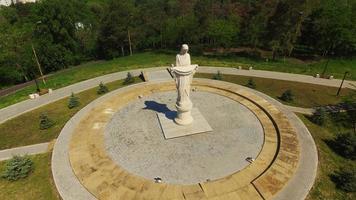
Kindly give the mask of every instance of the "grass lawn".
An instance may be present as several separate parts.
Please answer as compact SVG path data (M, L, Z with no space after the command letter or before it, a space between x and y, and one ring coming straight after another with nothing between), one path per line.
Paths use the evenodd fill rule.
M334 173L335 170L339 170L346 166L351 166L356 167L356 162L351 160L346 159L342 157L337 154L327 145L326 140L332 140L340 132L351 131L344 128L333 122L329 122L326 126L322 127L318 126L311 122L303 115L298 115L307 127L311 133L317 146L319 159L318 170L317 178L313 187L307 199L308 200L347 200L356 199L355 193L346 193L341 190L337 189L335 185L331 180L329 176Z
M0 124L0 150L10 148L40 143L44 142L48 142L56 138L59 134L61 130L69 119L77 112L82 108L95 99L100 96L96 93L97 87L77 94L75 96L79 97L80 106L72 109L67 108L68 98L62 99L39 108L35 110L31 111L12 119ZM41 113L46 113L49 117L49 118L55 122L55 125L48 129L44 130L39 130L39 117ZM123 81L116 81L105 85L109 88L109 91L119 88L123 86ZM142 81L138 78L134 78L136 79L136 83Z
M306 64L308 63L298 62L292 59L289 59L285 61L281 60L273 61L268 62L260 60L256 60L240 57L201 57L192 57L193 63L197 63L202 66L208 66L231 67L236 67L240 65L244 67L251 66L255 69L262 70L275 71L291 73L299 74L314 75L318 73L321 74L323 71L328 60L322 60L317 62ZM336 78L342 79L345 71L349 71L351 74L346 78L352 80L356 80L356 59L331 59L328 65L325 75L332 75Z
M107 61L101 61L91 62L74 67L69 68L65 70L60 71L48 77L47 82L47 88L57 89L63 87L85 80L111 73L133 69L142 68L154 67L167 65L174 62L174 58L166 54L142 53L136 55L119 58L113 60ZM31 85L14 93L4 97L0 97L0 108L2 108L28 99L28 95L36 91L35 85ZM40 88L44 88L42 81L39 80Z
M79 66L69 68L55 73L48 77L47 86L49 88L57 89L78 82L99 76L115 72L133 69L160 66L167 66L175 62L175 53L164 53L146 52L144 53L138 53L131 56L123 57L108 61L99 61L86 63ZM247 66L253 65L255 69L286 72L313 75L317 73L322 73L325 65L326 61L317 62L309 65L289 59L286 62L282 61L268 61L256 60L240 57L226 57L196 56L192 55L192 62L204 66L228 67ZM347 77L350 79L356 80L356 59L350 60L335 59L330 61L327 74L332 74L337 78L341 78L346 70L351 71L351 76ZM5 97L0 97L0 108L2 108L17 103L27 99L29 94L35 92L35 86L33 85L25 88Z
M51 153L42 154L29 157L34 161L34 170L27 178L12 182L8 181L4 179L0 178L0 199L3 200L60 200L59 195L56 190L52 177L51 168ZM6 161L2 161L4 162L0 162L0 172L1 174L5 166Z
M356 93L356 91L349 89L343 89L339 97L336 96L337 88L310 84L278 80L262 78L257 78L253 77L253 79L256 84L256 90L260 91L278 100L284 104L301 107L309 108L322 105L334 104L338 103L342 101L343 97L347 96L352 93ZM246 85L250 77L243 76L229 75L223 75L223 81L231 82L242 85ZM290 102L285 102L279 99L283 92L290 89L294 95L294 101ZM201 74L197 73L194 77L207 78L211 79L215 75L211 74Z

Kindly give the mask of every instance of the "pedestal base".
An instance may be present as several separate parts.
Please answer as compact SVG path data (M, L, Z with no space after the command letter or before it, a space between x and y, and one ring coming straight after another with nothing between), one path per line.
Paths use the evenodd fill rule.
M162 131L164 135L165 139L170 139L185 136L201 133L212 131L212 129L206 120L197 108L193 108L191 112L192 116L194 120L192 124L186 126L182 126L177 124L172 120L167 118L165 115L166 114L158 113L157 114L161 127Z

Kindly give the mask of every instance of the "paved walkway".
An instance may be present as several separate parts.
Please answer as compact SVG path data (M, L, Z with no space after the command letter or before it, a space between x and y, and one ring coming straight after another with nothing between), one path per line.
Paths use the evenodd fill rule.
M42 144L38 144L27 146L19 147L10 149L2 150L0 152L0 161L6 160L11 158L16 155L22 156L25 155L33 155L42 153L46 153L49 149L49 144L51 143L40 143Z
M69 96L72 92L76 93L95 87L97 87L100 82L104 82L105 83L123 79L126 77L128 71L123 71L102 76L91 79L84 81L62 88L53 91L53 93L44 95L36 99L30 100L26 100L22 102L0 109L0 123L29 111L33 110L37 108L50 103ZM199 67L198 72L203 73L215 73L219 71L224 74L238 75L247 76L259 77L291 81L322 85L334 87L339 87L342 80L334 79L332 80L316 78L307 75L303 75L277 72L257 70L240 70L235 68L211 67ZM166 67L155 67L157 68L138 69L129 71L135 76L139 75L142 71L151 72L162 71L166 71ZM356 81L346 81L344 85L345 89L346 88L356 89ZM154 72L152 77L156 77L167 76L160 73L155 74Z
M313 84L328 86L333 87L339 87L341 83L341 80L337 79L331 79L316 78L312 76L308 75L295 74L270 71L258 70L240 70L236 68L204 67L199 67L199 73L217 73L217 71L219 71L224 74L247 76L266 78L282 80L289 81L306 83ZM345 81L344 85L342 86L345 88L356 89L356 81Z
M295 113L299 113L307 115L312 115L314 111L314 109L310 108L304 108L296 107L285 105L284 106L284 107L291 111Z

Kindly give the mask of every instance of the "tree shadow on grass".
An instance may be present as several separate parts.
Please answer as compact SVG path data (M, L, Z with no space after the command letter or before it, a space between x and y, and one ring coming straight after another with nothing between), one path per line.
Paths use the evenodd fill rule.
M177 114L177 112L169 109L166 104L162 104L155 101L145 101L145 105L146 107L142 109L149 110L151 110L160 113L162 113L169 119L173 121Z

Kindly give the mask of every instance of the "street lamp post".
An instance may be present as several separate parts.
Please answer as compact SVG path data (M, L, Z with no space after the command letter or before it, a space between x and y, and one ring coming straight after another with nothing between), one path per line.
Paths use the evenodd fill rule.
M325 74L327 70L330 60L330 57L329 57L326 64L322 73L322 77L325 78ZM331 56L332 55L335 53L331 52Z
M344 82L346 78L346 77L349 73L347 70L344 75L343 79L337 93L337 95L338 97L340 93Z

